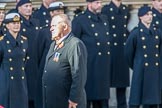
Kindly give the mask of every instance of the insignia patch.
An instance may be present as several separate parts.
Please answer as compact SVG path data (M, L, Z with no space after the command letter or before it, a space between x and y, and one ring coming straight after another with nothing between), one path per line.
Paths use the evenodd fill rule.
M58 52L57 51L54 55L53 61L58 62L59 60L59 58L61 54Z
M3 40L4 36L0 36L0 41Z

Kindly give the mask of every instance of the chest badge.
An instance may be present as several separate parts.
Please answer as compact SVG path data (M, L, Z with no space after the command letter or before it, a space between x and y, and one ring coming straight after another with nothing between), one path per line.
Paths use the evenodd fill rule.
M61 54L58 52L57 51L54 55L53 61L58 62L59 60L59 58Z

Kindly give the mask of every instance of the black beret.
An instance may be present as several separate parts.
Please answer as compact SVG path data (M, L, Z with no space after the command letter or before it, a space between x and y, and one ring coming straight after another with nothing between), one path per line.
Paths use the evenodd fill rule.
M150 7L146 5L145 5L141 7L140 7L138 11L138 15L139 17L143 16L149 12L150 11L152 11L151 7Z
M16 10L19 6L23 6L22 5L27 3L31 3L31 0L21 0L17 3L16 8Z
M98 1L100 0L87 0L85 1L90 2Z

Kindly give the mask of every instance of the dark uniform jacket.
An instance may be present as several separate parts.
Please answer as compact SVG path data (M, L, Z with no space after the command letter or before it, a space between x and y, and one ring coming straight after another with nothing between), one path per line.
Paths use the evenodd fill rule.
M158 12L155 8L152 9L153 15L153 19L152 24L158 28L162 31L162 13Z
M3 22L0 26L0 36L3 36L6 32L7 31L4 25L3 26Z
M24 70L25 66L26 56L26 52L28 45L27 40L24 36L18 35L17 39L14 39L12 35L8 32L7 32L6 36L2 36L0 40L0 105L4 106L6 108L28 108L28 103L27 88L25 72Z
M150 29L148 29L141 23L139 23L139 27L135 28L131 33L128 38L126 45L125 54L129 65L133 70L132 85L131 83L130 99L129 104L131 105L150 104L159 104L161 99L160 86L160 64L161 64L160 60L162 40L162 36L161 32L157 29L151 26Z
M72 23L72 31L75 35L77 37L81 39L84 43L85 44L88 51L88 59L87 76L86 89L87 99L89 100L108 99L109 97L109 89L110 77L109 73L110 65L110 42L109 37L110 39L109 30L109 25L106 19L106 17L100 14L96 15L97 14L94 14L88 10L86 10L85 13L82 13L75 18Z
M102 13L106 15L107 15L110 27L110 37L111 55L111 78L111 87L125 87L129 86L129 68L124 57L124 46L125 46L128 35L128 33L127 26L129 18L129 13L128 9L125 5L121 4L118 8L111 0L110 4L104 6L102 10Z
M40 26L41 27L43 27L50 24L51 18L50 14L47 8L42 4L40 8L41 9L36 10L33 14L33 17L39 20Z
M52 35L50 31L50 27L48 25L47 27L43 27L40 31L40 32L36 40L38 41L35 42L36 50L36 58L38 66L38 73L36 79L37 82L36 83L36 108L41 108L43 107L42 98L42 76L44 68L46 56L50 47L50 45L52 42L51 37L52 39Z
M27 20L20 14L22 22L21 20L21 34L27 37L28 39L28 49L27 51L28 55L27 59L28 58L26 65L25 71L26 69L27 82L28 90L29 100L34 100L35 96L36 83L36 79L38 70L38 65L36 61L36 48L34 44L37 41L36 38L38 36L39 32L39 24L38 20L35 19L31 17L29 20Z
M86 65L87 67L87 53L85 45L77 38L73 36L74 35L70 33L67 38L64 39L61 47L57 49L54 50L55 46L55 42L52 43L47 56L46 58L46 62L42 80L43 82L43 93L44 107L42 108L68 108L68 100L78 103L78 104L77 108L86 108L86 96L84 88L86 80L86 76L87 70Z

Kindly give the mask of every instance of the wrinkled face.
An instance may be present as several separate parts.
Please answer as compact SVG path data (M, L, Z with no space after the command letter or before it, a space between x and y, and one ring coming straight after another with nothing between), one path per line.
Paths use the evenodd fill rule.
M96 0L98 1L90 2L88 3L90 10L95 13L100 13L102 8L102 4L101 0Z
M59 9L59 10L50 11L50 16L53 17L60 14L64 14L64 10L63 9Z
M162 12L162 0L153 0L152 3L153 7L159 11Z
M4 10L0 10L0 21L1 23L4 19L5 15L5 11Z
M31 16L32 14L32 4L31 3L28 3L24 4L18 8L19 11L21 15L26 16Z
M140 18L141 22L146 25L151 24L153 16L152 13L152 11L149 11L148 13L141 17Z
M51 26L50 30L52 34L52 39L53 39L57 40L59 37L60 39L60 37L63 33L64 32L64 28L62 24L63 22L60 17L54 17L51 22Z
M17 33L21 30L20 29L21 25L20 22L11 22L7 24L6 25L7 28L10 32Z

